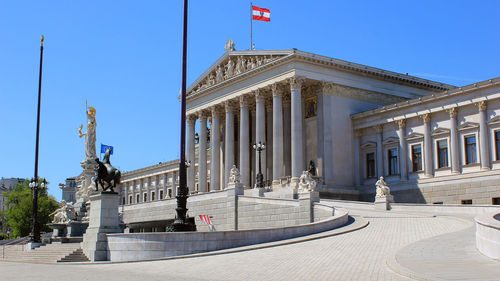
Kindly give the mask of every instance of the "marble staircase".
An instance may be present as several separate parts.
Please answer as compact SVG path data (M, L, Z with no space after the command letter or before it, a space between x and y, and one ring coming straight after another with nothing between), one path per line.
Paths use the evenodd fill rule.
M31 251L23 251L6 249L3 253L3 260L18 262L41 263L75 262L88 262L89 260L82 251L81 243L61 243L55 242L51 244L37 248Z

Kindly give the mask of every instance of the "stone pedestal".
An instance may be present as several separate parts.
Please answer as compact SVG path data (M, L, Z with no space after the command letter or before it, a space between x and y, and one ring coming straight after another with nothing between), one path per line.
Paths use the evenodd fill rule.
M244 185L241 183L229 183L226 189L227 193L226 212L227 222L229 229L238 230L238 196L244 194Z
M253 188L251 192L251 195L254 197L263 197L264 195L265 188Z
M67 236L66 235L66 231L67 225L66 223L51 223L46 225L53 230L53 233L52 238L63 237Z
M394 202L393 197L392 195L384 195L386 196L376 197L375 198L374 206L376 210L390 210L391 208L390 203L392 203Z
M120 233L121 231L118 211L119 199L119 193L110 193L102 192L90 196L90 214L89 225L86 232L83 237L83 250L86 256L92 261L104 261L108 259L107 244L107 239L106 234L111 233Z
M88 227L89 223L89 222L72 221L68 223L66 230L66 236L69 237L82 237Z
M300 223L303 224L310 223L314 222L314 218L313 207L315 202L319 202L320 201L319 192L313 191L310 191L306 192L298 193L298 197L300 205Z

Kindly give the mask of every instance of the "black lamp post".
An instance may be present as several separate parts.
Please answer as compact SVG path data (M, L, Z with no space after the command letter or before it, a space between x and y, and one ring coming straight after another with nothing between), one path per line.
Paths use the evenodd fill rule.
M39 79L38 96L37 124L36 133L36 139L35 160L35 164L34 179L31 180L30 186L32 189L33 199L32 197L33 202L32 219L31 224L32 222L30 237L30 242L34 242L36 243L40 242L40 229L38 223L37 215L38 207L38 189L39 185L38 178L38 165L39 143L40 117L41 99L42 68L43 56L43 47L44 37L42 34L41 38L40 57ZM45 186L46 182L44 178L42 185Z
M259 188L264 188L264 184L263 175L261 171L261 153L265 148L265 144L259 141L259 143L254 144L253 147L258 153L258 172L256 176L256 187Z
M187 205L188 191L186 173L187 164L185 156L185 145L186 123L186 72L187 50L187 31L188 1L184 0L183 31L182 69L181 94L181 116L180 149L179 178L179 191L176 197L177 201L176 213L176 217L171 227L172 231L196 231L196 225L190 222L186 216L187 212Z
M38 194L39 188L44 188L48 185L45 179L42 180L41 183L38 181L38 178L33 178L30 183L29 186L32 190L32 206L33 204L32 211L31 229L30 238L30 242L40 242L40 228L37 215L38 215Z

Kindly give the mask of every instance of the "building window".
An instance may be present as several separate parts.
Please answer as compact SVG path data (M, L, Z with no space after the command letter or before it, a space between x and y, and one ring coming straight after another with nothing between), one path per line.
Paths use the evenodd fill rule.
M461 204L472 204L472 200L470 199L466 200L461 200Z
M477 162L476 149L476 138L473 134L473 136L467 136L464 138L465 142L465 156L466 164L470 164L475 163Z
M132 204L133 197L131 194L129 197L129 204Z
M125 205L126 203L126 199L124 196L122 199L122 205Z
M500 160L500 131L495 131L495 144L496 152L495 150L496 155L496 159L497 161Z
M448 144L447 140L439 140L438 142L437 140L438 158L438 168L444 168L449 166L448 161Z
M437 205L441 205L444 203L442 202L433 202L433 204Z
M492 205L500 205L500 197L495 197L497 198L492 198Z
M155 191L152 191L151 194L151 201L154 201L155 199L155 194L156 196Z
M375 153L373 152L371 153L367 153L366 156L366 177L369 178L374 178L375 176Z
M143 193L143 202L147 202L147 197L148 197L147 193Z
M136 196L136 203L139 203L140 201L140 196L138 193Z
M168 192L168 197L171 198L172 198L172 189L169 189Z
M398 150L396 149L389 149L388 152L388 171L389 175L396 175L399 173L398 168Z
M164 190L160 190L159 193L159 200L165 199L164 198L163 194L164 196L163 191Z
M413 145L411 150L412 154L412 171L416 172L417 171L421 171L422 169L422 153L421 146L420 144L418 145Z

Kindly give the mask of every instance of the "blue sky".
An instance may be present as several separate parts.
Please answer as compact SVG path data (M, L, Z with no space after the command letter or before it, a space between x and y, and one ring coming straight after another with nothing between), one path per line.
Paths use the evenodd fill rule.
M83 139L78 138L77 127L85 121L85 100L97 109L97 143L113 145L116 150L110 161L124 172L178 158L180 105L177 100L180 84L182 1L66 1L3 1L0 13L0 176L32 178L34 171L34 161L40 34L45 35L40 144L39 174L51 182L49 192L60 199L61 195L57 184L81 172L80 162L85 158ZM464 85L500 76L500 23L500 1L303 1L261 0L253 4L271 10L271 22L253 22L254 42L257 49L296 49L456 85ZM249 1L214 0L210 1L189 1L188 82L192 82L223 54L225 41L230 37L236 42L236 49L248 49L250 44Z

